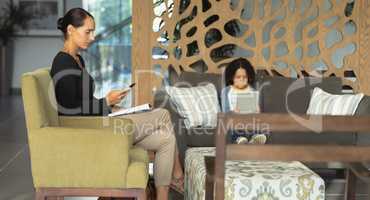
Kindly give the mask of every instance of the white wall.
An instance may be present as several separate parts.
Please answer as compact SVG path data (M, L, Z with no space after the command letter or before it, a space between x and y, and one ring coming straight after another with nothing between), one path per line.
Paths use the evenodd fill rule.
M57 52L61 49L63 45L63 41L61 37L41 37L19 37L15 38L14 45L14 54L13 63L14 67L13 69L12 84L11 88L20 88L20 78L23 73L31 71L38 68L43 67L51 66L52 61ZM64 0L65 4L65 9L66 11L74 7L82 7L82 0Z
M12 88L20 88L20 78L23 73L28 72L41 67L46 67L50 66L53 58L63 45L62 39L58 38L46 38L37 37L33 38L17 38L14 42L14 54L13 65Z

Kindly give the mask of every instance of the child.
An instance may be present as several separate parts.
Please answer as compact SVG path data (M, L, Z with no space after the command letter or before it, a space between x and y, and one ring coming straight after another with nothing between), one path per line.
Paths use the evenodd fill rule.
M253 67L249 61L243 58L239 58L229 63L225 70L225 79L226 87L222 91L222 106L223 112L227 112L231 111L239 113L241 109L237 107L237 96L240 95L249 93L256 92L255 87L254 89L255 73ZM243 144L247 143L260 144L264 144L267 139L266 135L262 134L254 133L247 132L243 130L234 130L231 134L231 138L229 138L232 143ZM256 111L260 113L260 109L258 105L257 105Z

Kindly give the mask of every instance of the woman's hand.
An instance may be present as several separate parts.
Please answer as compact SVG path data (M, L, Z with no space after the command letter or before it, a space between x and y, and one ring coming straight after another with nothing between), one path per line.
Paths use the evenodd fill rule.
M109 92L106 97L107 104L110 106L120 103L123 98L127 95L128 91L122 92L122 90L113 90Z
M233 112L238 113L240 113L240 110L237 106L233 111Z

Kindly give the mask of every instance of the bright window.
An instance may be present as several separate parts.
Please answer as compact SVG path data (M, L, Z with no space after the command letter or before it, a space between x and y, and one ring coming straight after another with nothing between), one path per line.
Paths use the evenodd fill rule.
M96 83L95 96L99 98L104 96L112 89L121 89L126 87L131 84L131 60L132 38L132 24L131 20L132 12L132 0L84 0L83 3L84 8L90 12L94 17L96 24L96 40L83 55L85 59L87 69L94 78ZM131 106L131 94L125 98L121 105L126 107Z

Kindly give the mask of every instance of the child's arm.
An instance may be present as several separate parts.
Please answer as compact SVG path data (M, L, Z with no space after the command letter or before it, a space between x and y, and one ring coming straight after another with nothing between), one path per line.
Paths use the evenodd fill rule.
M230 111L230 107L228 97L228 92L231 91L227 88L229 87L226 87L222 89L221 94L221 107L222 112L228 112Z

